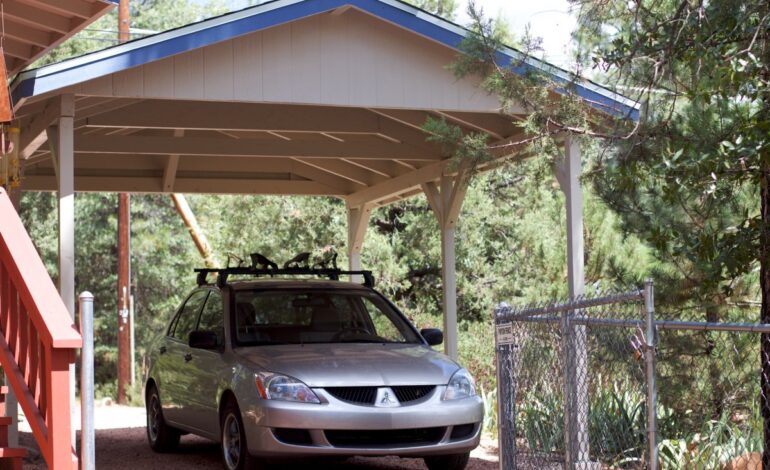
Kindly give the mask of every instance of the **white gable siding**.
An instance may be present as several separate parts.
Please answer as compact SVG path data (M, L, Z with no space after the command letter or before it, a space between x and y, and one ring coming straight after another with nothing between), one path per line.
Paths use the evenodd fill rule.
M453 50L356 10L352 9L340 15L324 14L219 43L84 83L72 90L81 95L149 98L311 104L456 111L495 112L499 106L498 100L478 89L478 81L473 79L457 80L446 67L456 55Z

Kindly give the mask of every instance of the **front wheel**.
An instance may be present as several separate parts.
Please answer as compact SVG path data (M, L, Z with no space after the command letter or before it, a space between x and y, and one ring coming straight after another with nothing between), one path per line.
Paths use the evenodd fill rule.
M462 454L457 454L425 457L424 459L425 463L429 470L464 470L469 462L470 452L467 452Z
M224 468L227 470L256 470L262 468L253 456L249 453L246 436L240 411L236 403L231 399L225 407L221 416L221 446Z
M159 396L157 388L153 384L147 396L146 408L147 420L146 428L148 441L151 448L156 452L162 453L170 451L176 448L179 443L181 433L177 430L167 425L164 419Z

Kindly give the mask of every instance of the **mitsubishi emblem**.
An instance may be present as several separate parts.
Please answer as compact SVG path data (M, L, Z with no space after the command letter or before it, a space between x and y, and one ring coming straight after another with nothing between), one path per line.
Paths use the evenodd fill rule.
M391 388L387 387L380 387L377 391L377 396L375 402L375 407L381 407L385 408L394 407L399 407L400 404L395 394Z

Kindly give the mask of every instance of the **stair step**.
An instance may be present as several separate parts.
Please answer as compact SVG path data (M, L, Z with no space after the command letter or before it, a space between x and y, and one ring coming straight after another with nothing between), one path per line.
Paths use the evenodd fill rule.
M3 426L10 426L12 423L13 425L13 418L8 416L0 416L0 427Z
M12 448L4 447L0 449L0 458L24 458L27 454L27 449L23 448Z

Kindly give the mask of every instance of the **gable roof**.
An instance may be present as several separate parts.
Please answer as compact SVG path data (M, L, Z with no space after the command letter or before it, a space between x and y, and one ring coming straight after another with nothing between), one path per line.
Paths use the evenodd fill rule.
M277 0L196 23L93 53L19 74L12 84L12 97L16 107L21 105L25 99L61 89L90 80L251 33L322 13L348 7L352 7L456 50L460 50L460 44L470 33L467 29L397 0ZM573 84L569 73L547 63L524 55L514 49L506 47L499 51L497 59L501 66L512 66L516 73L523 74L533 70L545 73L558 83L574 86L576 92L594 108L610 115L637 120L639 116L639 105L631 100L587 80L581 80Z

